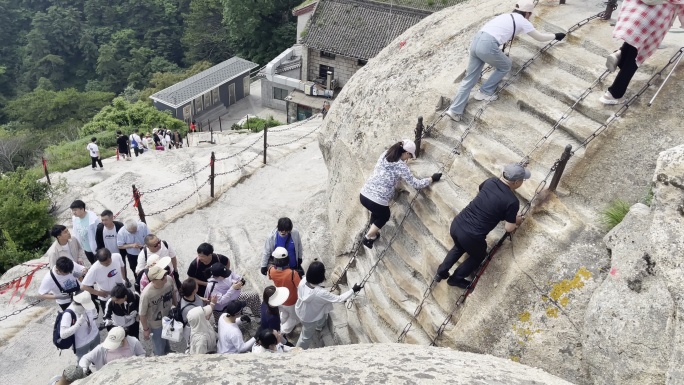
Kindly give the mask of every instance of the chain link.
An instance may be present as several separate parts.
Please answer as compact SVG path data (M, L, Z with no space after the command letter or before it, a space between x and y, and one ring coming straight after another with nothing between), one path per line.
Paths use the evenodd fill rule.
M113 219L115 219L131 204L134 200L134 198L130 198L132 199L124 205L118 212L114 214Z
M322 125L322 123L318 125L313 129L302 136L288 142L277 144L269 144L266 146L271 147L276 147L288 145L296 142L303 139L319 129Z
M380 262L384 259L394 240L399 233L405 221L411 213L413 205L417 198L421 195L421 191L419 190L417 192L409 203L408 207L401 220L398 224L392 236L389 240L387 246L383 250L378 257L377 261L373 264L360 283L361 286L365 286L368 281L377 268ZM347 302L347 308L351 309L355 300L358 295L358 291L352 295L352 296Z
M22 280L22 279L32 275L37 271L48 267L48 263L44 264L40 267L39 268L35 268L27 273L24 274L11 280L11 281L0 284L0 290L3 290L12 285L16 282ZM23 266L32 267L27 265L22 264L22 266Z
M236 157L247 151L251 148L257 143L261 141L262 141L263 135L263 131L262 133L256 140L240 151L234 154L220 158L216 158L215 161L216 162L225 160Z
M161 210L147 214L145 215L148 217L156 215L163 213L184 203L189 199L196 193L199 193L199 190L203 187L209 182L210 178L207 178L203 183L198 186L195 190L186 197L179 201L175 204Z
M209 165L211 164L207 164L204 166L192 173L183 178L176 181L167 185L152 189L144 191L140 191L140 196L147 194L160 191L176 185L195 176L201 172L211 166Z
M652 75L644 86L624 104L612 115L608 118L606 122L602 124L579 145L576 149L571 152L571 156L575 154L579 150L585 147L603 132L611 124L623 115L628 109L653 83L656 78L661 77L664 71L684 54L684 47L681 47L670 59L668 63L664 66L656 73Z
M370 217L363 229L359 234L353 246L352 247L351 251L343 253L340 255L352 254L352 256L338 277L333 283L330 290L331 292L335 291L338 287L339 283L343 278L346 274L350 267L352 266L356 259L358 250L359 250L364 236L365 230L371 224Z
M318 113L302 121L290 125L286 128L280 129L270 129L269 128L268 133L274 133L287 131L300 126L318 117Z
M41 302L43 300L39 299L22 308L17 310L7 315L1 316L0 317L0 322L12 316L17 315L26 310L35 306Z
M245 166L252 162L263 154L263 151L259 151L261 152L256 153L251 159L243 164L237 166L235 169L228 171L220 173L215 173L215 177L229 174L240 170Z
M436 283L435 279L433 278L430 284L426 289L423 294L422 299L414 311L413 315L411 319L404 328L398 338L397 342L401 343L404 342L406 336L410 330L414 322L422 311L424 304L431 293Z

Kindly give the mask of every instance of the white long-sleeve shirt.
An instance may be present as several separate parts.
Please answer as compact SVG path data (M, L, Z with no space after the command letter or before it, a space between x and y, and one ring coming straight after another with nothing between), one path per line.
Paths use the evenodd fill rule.
M227 314L222 314L218 322L218 344L217 349L219 354L227 354L244 353L251 350L255 342L255 338L253 337L247 341L243 340L242 332L240 330L237 323L229 323L227 320Z
M302 322L312 323L319 320L332 311L332 304L338 302L343 302L352 296L354 290L350 290L340 295L333 294L328 290L319 286L309 287L305 276L301 281L298 288L298 298L295 307L295 312Z

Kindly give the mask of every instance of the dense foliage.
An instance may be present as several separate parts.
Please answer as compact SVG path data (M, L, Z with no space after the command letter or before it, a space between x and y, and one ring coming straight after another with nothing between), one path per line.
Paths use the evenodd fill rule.
M0 177L0 194L3 198L0 202L0 273L12 266L27 260L34 258L35 254L44 250L49 243L48 229L54 224L55 219L50 214L52 204L49 198L50 187L43 183L39 182L21 167L16 172Z

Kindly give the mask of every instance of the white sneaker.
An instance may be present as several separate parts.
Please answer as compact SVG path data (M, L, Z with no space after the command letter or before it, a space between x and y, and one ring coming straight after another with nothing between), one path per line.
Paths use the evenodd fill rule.
M610 91L606 91L600 98L599 101L604 104L609 105L614 105L622 103L623 99L621 98L618 99L614 98Z
M447 110L445 113L445 115L450 117L450 119L456 122L460 122L462 118L462 115L458 114L455 114Z
M615 71L617 68L617 66L621 59L621 51L618 50L609 55L606 60L606 67L611 73Z
M487 100L494 101L498 99L498 95L490 95L486 94L479 90L475 93L474 98L474 99L478 101Z

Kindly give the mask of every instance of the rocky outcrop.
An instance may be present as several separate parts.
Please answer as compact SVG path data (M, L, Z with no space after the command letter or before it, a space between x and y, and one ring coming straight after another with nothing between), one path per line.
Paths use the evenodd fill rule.
M119 385L180 383L187 384L239 383L260 384L432 384L442 383L470 385L475 383L485 385L503 384L514 385L519 384L562 385L570 383L540 370L495 357L454 351L450 349L388 344L341 346L278 355L262 354L192 356L178 355L158 358L116 360L85 380L80 381L78 385L102 385L115 383Z
M458 310L438 344L463 350L490 354L540 367L575 383L589 384L609 370L601 362L632 342L645 343L646 334L604 344L599 348L583 346L615 335L585 337L589 306L595 306L593 295L611 290L603 281L611 277L611 256L602 240L605 231L597 219L599 210L618 197L635 203L647 193L659 153L684 139L683 112L676 104L684 85L670 81L650 110L641 99L621 119L570 160L556 195L550 194L537 203L520 230L500 250L465 305ZM442 118L423 141L421 158L409 166L422 178L443 169L445 180L422 192L409 209L415 190L402 184L391 207L393 216L373 250L360 247L356 261L346 274L349 285L362 280L383 252L384 258L347 314L337 314L344 342L393 342L409 322L439 264L453 243L448 233L451 220L476 194L478 185L488 177L498 176L502 164L520 161L604 70L604 57L620 44L611 40L612 28L606 21L593 20L535 60L479 117L457 156L451 153L466 127L483 103L471 100L462 125ZM431 15L395 40L350 80L333 104L318 139L329 170L328 210L337 275L348 262L355 243L369 216L358 201L358 193L382 151L401 138L412 138L417 115L424 116L426 125L436 121L435 103L456 93L460 77L466 66L469 41L481 25L495 14L510 11L512 3L486 0L468 2ZM609 84L600 84L531 156L532 178L517 192L523 205L528 202L568 143L575 149L618 109L601 105L596 100ZM659 338L682 335L672 321L672 306L679 306L672 288L677 277L673 271L664 279L643 276L642 300L633 306L654 306L657 311L648 322L659 327ZM432 291L405 342L428 345L462 291L440 284ZM539 2L532 21L540 29L557 33L602 10L595 2L578 0L559 7L556 2ZM663 46L638 72L629 90L631 96L684 44L684 38L670 33ZM659 357L670 357L656 366L661 376L664 366L673 374L677 366L670 359L678 348L673 343L657 345L658 352L639 364L611 363L622 379ZM514 73L544 45L525 37L515 40L511 53ZM630 362L640 361L642 353L631 352L623 359ZM677 227L658 230L659 236L668 239ZM622 301L601 306L627 311ZM636 276L644 260L630 262ZM490 243L501 237L502 228L491 233ZM660 266L657 250L651 250L652 261ZM591 316L608 322L608 315L597 313ZM642 98L648 100L654 91L650 89ZM396 226L408 211L403 227ZM395 241L384 251L396 231Z

